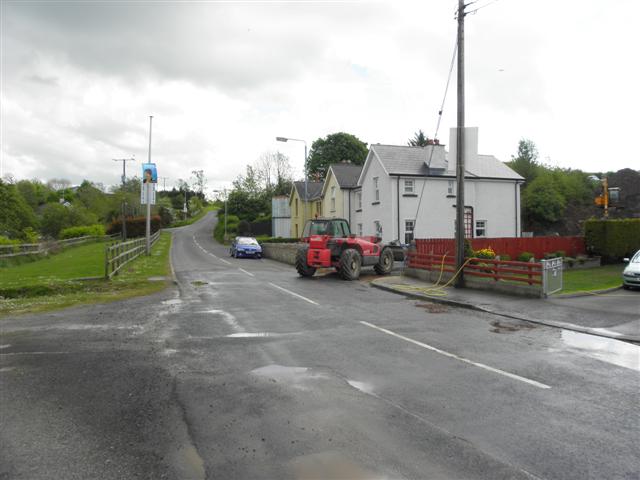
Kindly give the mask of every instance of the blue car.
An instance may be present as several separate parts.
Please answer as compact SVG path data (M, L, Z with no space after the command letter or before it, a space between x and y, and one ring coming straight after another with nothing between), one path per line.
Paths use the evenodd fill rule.
M233 257L238 258L243 256L247 257L262 258L262 248L255 238L251 237L236 237L233 242L230 249L230 255Z

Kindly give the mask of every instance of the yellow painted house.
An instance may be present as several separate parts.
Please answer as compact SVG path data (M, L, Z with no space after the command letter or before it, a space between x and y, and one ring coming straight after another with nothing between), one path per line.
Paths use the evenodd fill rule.
M322 189L324 182L306 182L306 196L305 193L305 181L294 182L289 201L291 210L291 238L301 238L304 226L308 219L315 218L322 216Z
M362 165L354 165L350 163L339 163L330 165L326 175L322 192L322 211L324 216L330 218L343 218L352 223L351 212L355 210L356 204L355 191L359 189L358 184L358 180L362 169Z

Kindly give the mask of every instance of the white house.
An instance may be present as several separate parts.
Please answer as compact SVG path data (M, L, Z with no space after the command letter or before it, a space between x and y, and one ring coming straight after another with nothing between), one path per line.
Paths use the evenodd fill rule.
M361 190L356 192L353 213L355 233L382 237L384 242L399 240L404 244L415 238L453 238L455 234L456 196L455 151L447 153L443 145L433 145L418 147L372 144L358 181ZM518 237L521 233L520 204L520 187L524 179L492 155L477 155L477 128L467 128L465 136L465 236L470 237ZM450 144L455 146L455 130L452 129Z

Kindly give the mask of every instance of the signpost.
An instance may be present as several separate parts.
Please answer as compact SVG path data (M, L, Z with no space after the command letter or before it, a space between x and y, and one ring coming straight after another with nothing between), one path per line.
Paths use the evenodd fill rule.
M142 163L143 182L141 190L141 204L147 206L146 213L146 254L150 255L150 240L151 234L150 230L151 206L156 203L156 198L157 172L155 163Z

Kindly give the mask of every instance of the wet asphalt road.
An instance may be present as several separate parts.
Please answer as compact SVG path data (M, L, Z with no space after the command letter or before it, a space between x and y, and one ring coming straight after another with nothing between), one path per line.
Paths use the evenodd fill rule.
M213 214L201 222L175 231L172 258L179 286L147 298L0 320L0 479L115 479L138 478L219 479L404 478L429 479L636 479L640 477L639 443L640 355L637 346L566 331L510 321L474 312L414 301L369 287L366 277L358 282L343 282L333 274L300 280L291 267L267 260L235 259L211 240Z

